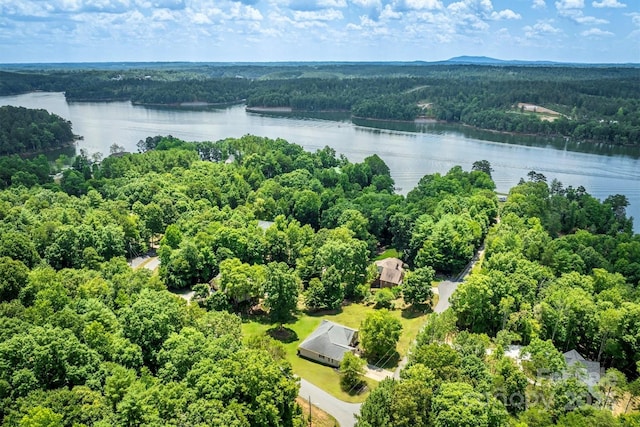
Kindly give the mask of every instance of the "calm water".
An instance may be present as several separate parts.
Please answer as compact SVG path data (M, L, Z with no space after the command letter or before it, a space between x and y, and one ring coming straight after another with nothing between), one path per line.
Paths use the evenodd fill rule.
M640 148L626 148L602 146L591 144L569 144L564 141L551 141L539 138L480 132L465 127L437 124L383 124L394 129L375 128L381 123L370 122L354 124L347 120L327 120L305 117L247 114L242 106L206 110L160 109L135 106L128 102L92 103L67 103L62 93L32 93L17 96L0 97L0 105L11 105L45 109L71 121L75 133L83 136L84 140L78 142L78 147L87 149L90 154L98 152L108 155L110 146L115 143L132 152L137 151L136 142L149 136L169 134L189 141L216 140L250 134L275 138L279 137L313 151L327 145L356 162L376 152L389 166L397 186L406 194L423 175L437 172L445 173L453 166L460 165L468 171L475 160L487 159L495 170L493 176L499 192L506 192L531 170L543 173L550 181L555 177L565 185L584 186L590 194L602 199L617 193L626 195L630 202L627 214L640 219Z

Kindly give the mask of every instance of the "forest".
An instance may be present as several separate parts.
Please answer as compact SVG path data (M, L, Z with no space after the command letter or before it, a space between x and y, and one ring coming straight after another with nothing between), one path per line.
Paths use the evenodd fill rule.
M284 64L169 64L154 66L148 64L119 69L75 69L55 68L0 71L0 96L38 90L64 92L68 101L130 101L137 104L181 106L196 103L207 105L245 102L248 108L287 108L297 112L340 111L349 112L354 118L411 121L422 117L497 131L566 137L577 141L590 141L621 145L640 144L640 85L637 68L632 66L591 67L564 65L470 65L413 63L391 64L379 63Z
M0 205L0 418L5 426L205 426L308 426L296 402L299 384L277 338L243 336L242 325L254 315L277 328L308 311L334 310L382 297L371 294L370 283L375 274L372 261L381 249L394 248L409 269L405 285L393 290L419 310L428 310L432 282L457 275L483 246L483 257L453 296L450 309L441 314L429 314L398 380L384 380L372 388L357 420L357 426L637 426L640 420L636 399L640 396L640 241L625 213L626 197L615 194L600 202L581 187L570 188L533 170L511 190L505 202L498 202L489 162L479 159L468 172L457 165L445 174L426 174L406 197L396 194L388 166L376 154L354 164L328 147L310 153L294 143L249 135L212 142L186 142L170 136L149 137L138 142L139 154L119 153L99 160L82 151L55 181L46 174L46 159L0 158L4 162ZM561 353L574 349L607 369L600 382L588 389L579 366L568 369ZM161 262L157 273L131 266L127 260L154 250ZM511 345L521 345L530 357L520 365L504 354ZM364 337L365 357L374 358L377 351L373 333ZM171 293L186 288L196 292L191 304ZM384 321L387 311L377 308L369 329Z
M56 115L41 109L35 110L22 107L2 106L0 110L0 155L6 155L30 152L41 152L71 144L75 139L70 122Z

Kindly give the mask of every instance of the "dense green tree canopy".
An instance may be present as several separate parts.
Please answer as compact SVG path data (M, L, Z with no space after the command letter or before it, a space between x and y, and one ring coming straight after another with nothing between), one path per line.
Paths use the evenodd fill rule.
M7 155L19 153L42 151L70 144L74 139L70 122L56 115L41 109L28 109L23 107L3 106L0 109L0 155Z
M189 143L170 137L151 137L140 144L142 153L110 157L97 164L89 153L80 153L67 177L58 184L23 176L11 179L18 171L41 171L42 159L21 163L10 157L12 172L0 194L0 416L6 425L155 425L294 426L299 420L294 399L298 389L283 347L267 339L242 341L239 318L225 310L248 313L261 308L278 323L306 303L306 308L339 310L345 299L354 302L366 295L373 277L372 260L378 247L394 245L411 269L406 278L405 298L425 304L432 280L443 274L458 274L485 241L484 257L452 297L452 310L428 316L399 380L382 382L362 408L359 425L441 425L473 418L483 425L505 425L508 414L523 420L536 419L537 410L493 397L535 391L550 402L550 421L559 425L609 419L598 413L567 406L566 393L584 391L579 372L555 384L530 377L531 370L563 371L561 352L574 348L606 367L615 367L596 391L609 402L620 400L621 391L611 384L623 376L636 385L640 320L637 292L640 275L640 243L624 213L625 199L615 196L600 202L579 189L567 189L534 173L512 190L501 212L487 171L452 168L447 174L426 175L406 197L394 195L388 167L376 155L354 164L327 148L310 153L287 141L247 136L215 142ZM382 364L394 359L401 326L395 314L378 309L361 324L361 342L369 361ZM133 267L126 260L157 247L159 272ZM532 359L519 365L502 355L509 344L525 345ZM189 304L166 290L191 287L198 292L198 300Z

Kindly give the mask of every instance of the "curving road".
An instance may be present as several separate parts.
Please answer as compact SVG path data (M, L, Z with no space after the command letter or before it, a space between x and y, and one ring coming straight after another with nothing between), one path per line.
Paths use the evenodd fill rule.
M355 424L355 415L360 413L361 404L347 403L332 396L323 390L300 377L300 387L299 396L311 400L312 404L317 406L331 415L336 419L341 427L353 427Z

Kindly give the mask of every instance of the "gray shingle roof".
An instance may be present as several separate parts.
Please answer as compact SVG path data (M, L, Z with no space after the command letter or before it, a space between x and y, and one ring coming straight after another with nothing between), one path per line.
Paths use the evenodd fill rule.
M345 352L355 350L352 346L357 330L349 328L344 326L324 319L317 329L301 343L299 347L338 361L341 361Z
M586 360L583 356L574 349L564 353L564 357L567 365L569 367L577 363L581 363L586 369L586 377L583 382L591 388L595 387L599 381L601 377L601 367L599 362L590 361Z

